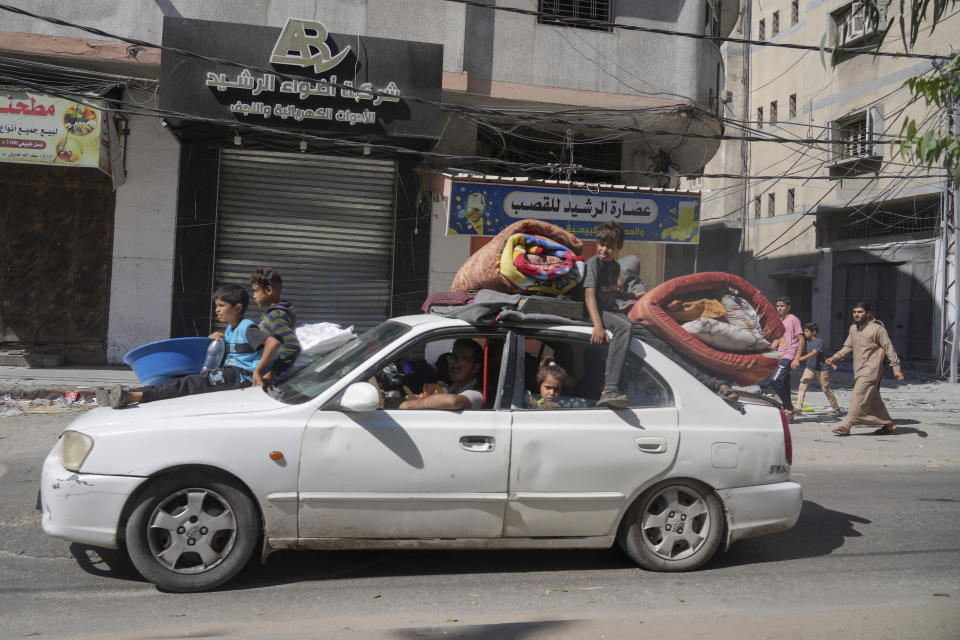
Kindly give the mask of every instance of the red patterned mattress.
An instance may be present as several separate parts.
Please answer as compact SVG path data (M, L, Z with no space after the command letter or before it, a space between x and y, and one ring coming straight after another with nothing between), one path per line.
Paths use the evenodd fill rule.
M784 335L784 327L774 307L761 292L745 280L735 275L722 272L705 272L679 277L665 282L652 289L630 309L629 316L633 321L641 323L682 353L709 369L742 385L754 384L771 375L780 361L762 354L731 353L714 349L683 329L681 325L668 314L665 308L670 301L680 298L688 299L699 294L711 295L720 290L731 288L738 290L740 295L751 304L758 314L763 335L768 340L772 341Z

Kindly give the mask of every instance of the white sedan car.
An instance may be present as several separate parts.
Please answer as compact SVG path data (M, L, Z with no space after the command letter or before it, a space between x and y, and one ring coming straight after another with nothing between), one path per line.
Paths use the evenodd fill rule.
M90 546L123 549L143 576L163 589L186 592L212 589L233 577L259 549L264 560L275 549L406 548L606 548L617 542L640 567L676 572L697 568L738 539L790 529L801 510L802 488L790 480L791 442L786 419L778 409L761 405L731 406L658 351L634 338L620 385L631 404L625 409L593 406L601 391L607 347L590 345L590 326L556 325L476 326L434 314L389 320L303 369L279 387L234 390L85 413L65 430L43 465L41 495L43 529L51 535ZM456 411L394 408L394 397L444 377L444 361L459 338L471 338L482 347L483 361L474 386L483 394L483 409ZM564 367L572 380L561 403L537 403L536 370L545 356Z

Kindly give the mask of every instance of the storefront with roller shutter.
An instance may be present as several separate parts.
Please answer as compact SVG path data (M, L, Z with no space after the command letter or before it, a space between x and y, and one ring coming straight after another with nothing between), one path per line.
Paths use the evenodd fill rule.
M429 254L429 211L421 212L417 174L419 157L407 151L430 150L441 135L444 121L431 103L439 102L442 79L442 45L327 33L320 22L290 19L283 28L167 17L164 21L163 44L209 58L163 52L160 108L183 116L164 120L181 142L171 333L175 336L205 335L216 325L211 302L212 292L223 283L249 284L249 276L259 265L278 268L283 278L283 298L295 304L298 323L331 322L364 330L393 315L416 312L426 295ZM256 319L261 312L253 303L246 316Z
M283 297L294 302L299 323L332 322L367 329L389 316L391 304L396 167L393 161L224 149L221 153L215 267L215 283L247 282L249 274L262 264L278 268L284 278Z

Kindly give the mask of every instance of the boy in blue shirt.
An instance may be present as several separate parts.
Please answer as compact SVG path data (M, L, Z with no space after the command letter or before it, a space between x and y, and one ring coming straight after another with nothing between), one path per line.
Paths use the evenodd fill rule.
M226 341L225 358L222 366L216 369L178 377L158 384L127 390L118 385L97 390L98 403L118 409L132 403L142 403L188 395L248 387L253 383L253 373L259 364L265 347L278 341L266 335L252 320L242 318L249 303L249 296L245 288L230 283L219 288L214 292L215 310L218 319L228 325L223 333L215 332L208 337L212 339Z
M835 417L840 415L840 408L829 382L829 372L823 368L822 356L823 342L817 335L819 328L816 323L810 322L804 325L803 331L806 342L806 352L799 359L805 366L799 385L797 402L796 406L798 410L802 410L804 396L809 384L814 378L818 379L822 390L833 410L826 415Z

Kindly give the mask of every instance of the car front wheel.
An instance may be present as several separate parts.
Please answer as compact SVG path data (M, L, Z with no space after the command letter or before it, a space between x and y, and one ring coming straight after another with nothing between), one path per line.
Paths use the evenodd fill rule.
M719 545L724 527L719 499L708 488L694 481L675 479L660 483L646 491L627 513L618 540L623 550L632 560L645 569L660 571L686 571L699 567L712 557Z
M125 531L125 542L130 559L142 576L162 589L178 592L194 592L215 588L235 576L250 558L259 535L259 519L251 499L230 481L197 474L167 476L152 483L140 497L129 517Z

